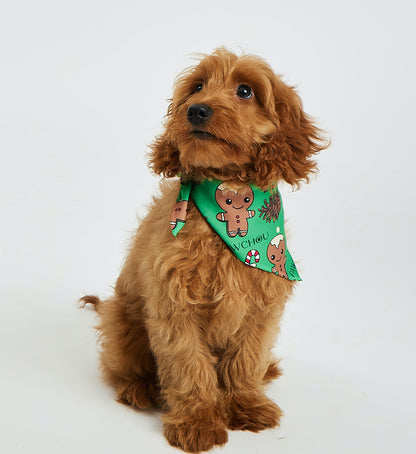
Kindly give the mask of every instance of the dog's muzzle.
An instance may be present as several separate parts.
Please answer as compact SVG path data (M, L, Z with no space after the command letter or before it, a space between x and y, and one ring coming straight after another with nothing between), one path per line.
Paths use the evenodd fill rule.
M204 104L193 104L188 108L187 115L189 121L192 125L197 126L202 124L206 122L213 115L213 111L208 105Z

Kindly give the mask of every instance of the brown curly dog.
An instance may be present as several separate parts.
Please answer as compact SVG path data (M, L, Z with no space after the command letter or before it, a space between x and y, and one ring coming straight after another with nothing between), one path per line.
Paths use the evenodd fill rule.
M94 306L100 318L101 366L104 379L114 387L119 401L141 408L158 407L163 411L164 433L169 443L190 452L204 451L227 442L227 429L260 430L277 426L282 412L263 392L264 384L280 375L271 351L285 304L292 292L294 282L241 263L207 223L190 198L187 208L187 223L176 238L171 234L170 215L177 198L180 184L178 179L164 183L147 216L141 223L115 287L114 296L104 302L93 296L86 296L80 301ZM235 186L253 183L263 190L282 180L296 187L317 168L312 157L326 146L313 122L303 111L301 101L293 88L286 85L261 58L245 55L239 57L224 49L218 49L181 75L177 82L168 112L165 131L151 146L150 165L155 173L170 178L180 175L183 180L217 179Z

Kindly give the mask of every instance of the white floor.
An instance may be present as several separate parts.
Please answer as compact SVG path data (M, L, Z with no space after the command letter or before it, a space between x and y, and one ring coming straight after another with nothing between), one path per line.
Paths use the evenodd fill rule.
M227 446L216 451L227 453L277 452L281 454L405 454L415 452L416 396L416 300L414 293L416 223L414 177L416 149L414 135L416 89L414 9L412 2L306 2L211 2L203 8L183 1L168 3L74 1L67 4L42 0L35 2L21 1L0 7L0 351L1 357L0 452L5 453L175 453L162 436L159 413L135 411L114 402L112 391L98 379L94 312L77 309L76 300L86 292L108 296L117 276L129 238L158 184L145 168L145 148L159 130L176 73L192 62L187 55L196 51L209 52L221 44L263 56L289 82L297 85L307 110L329 134L334 145L319 158L321 172L312 184L295 193L284 188L285 209L291 228L290 248L304 278L286 311L275 353L281 358L285 375L269 388L269 394L285 411L281 428L259 434L232 432Z

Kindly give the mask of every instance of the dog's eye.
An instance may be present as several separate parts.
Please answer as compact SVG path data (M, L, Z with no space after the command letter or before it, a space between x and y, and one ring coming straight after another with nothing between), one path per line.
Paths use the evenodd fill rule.
M275 259L275 255L271 255L270 259L273 260Z
M226 203L227 205L231 205L232 201L231 199L226 199Z
M244 200L245 204L246 203L250 202L250 198L249 197L245 197Z
M203 83L198 83L195 85L194 92L198 92L202 90L203 86Z
M252 89L248 86L244 84L242 84L238 86L237 91L237 96L242 97L240 98L248 99L252 97Z

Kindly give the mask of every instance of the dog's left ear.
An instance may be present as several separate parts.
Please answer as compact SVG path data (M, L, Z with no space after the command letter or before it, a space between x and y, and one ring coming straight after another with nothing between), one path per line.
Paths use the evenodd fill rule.
M150 168L158 175L162 175L167 178L176 176L180 172L179 150L172 143L168 133L169 129L169 125L167 125L165 132L154 140L151 146L151 150L149 162Z
M282 180L293 186L299 186L302 181L308 182L310 174L316 172L317 166L312 157L329 146L329 142L322 137L322 132L304 112L302 102L294 88L287 85L277 76L273 75L272 81L274 104L271 109L272 121L276 124L276 129L269 142L262 145L255 161L257 186L264 187Z

